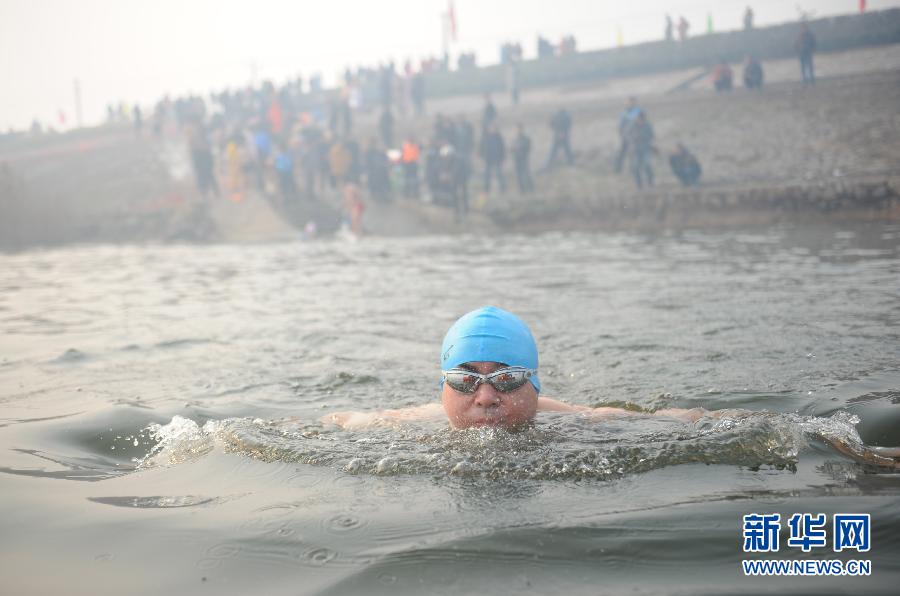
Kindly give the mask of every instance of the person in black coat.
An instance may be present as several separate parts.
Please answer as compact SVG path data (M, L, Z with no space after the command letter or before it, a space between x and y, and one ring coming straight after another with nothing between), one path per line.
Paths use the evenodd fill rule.
M744 65L743 74L743 78L744 84L747 89L760 89L762 88L764 76L762 67L759 61L753 56L751 55L747 57Z
M669 158L669 162L673 172L684 186L693 186L697 184L702 173L702 169L696 157L683 145L679 143L675 151L670 154Z
M482 156L485 162L484 188L486 192L490 192L491 185L492 173L496 173L501 192L505 192L506 188L506 184L503 169L503 165L506 155L506 148L504 139L498 128L496 123L492 123L486 131L482 140Z
M569 112L565 108L560 108L552 117L550 121L553 137L553 143L545 169L549 169L555 165L557 153L561 150L564 154L569 165L572 165L574 160L571 148L570 139L572 123L572 118Z
M523 125L520 122L517 127L517 134L513 142L512 151L516 172L518 188L521 193L529 193L533 191L534 187L529 164L531 145L531 138L525 133Z

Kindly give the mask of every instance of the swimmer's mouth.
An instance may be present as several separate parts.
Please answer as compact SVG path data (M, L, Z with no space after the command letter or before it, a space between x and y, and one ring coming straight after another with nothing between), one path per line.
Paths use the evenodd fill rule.
M469 426L507 426L506 417L496 416L494 417L485 417L479 418L469 421Z
M516 432L530 428L534 425L534 420L528 420L517 422L512 422L505 418L497 418L479 419L471 421L465 426L459 428L496 428L511 432Z

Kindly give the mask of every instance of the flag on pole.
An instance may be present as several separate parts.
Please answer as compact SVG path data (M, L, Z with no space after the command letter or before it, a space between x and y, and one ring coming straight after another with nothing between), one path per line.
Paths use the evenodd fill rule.
M457 40L457 26L454 3L453 0L448 0L448 18L450 29L451 38L455 43Z

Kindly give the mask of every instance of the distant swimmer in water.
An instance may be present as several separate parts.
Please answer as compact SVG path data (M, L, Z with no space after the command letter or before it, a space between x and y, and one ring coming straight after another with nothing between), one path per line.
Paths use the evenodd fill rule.
M577 413L598 420L622 417L657 416L693 422L703 418L739 417L753 413L745 410L662 409L649 413L635 412L613 407L591 407L574 405L539 395L541 386L538 370L538 348L529 327L514 314L493 306L485 306L464 315L453 324L444 338L441 351L441 403L431 403L414 407L367 412L337 412L322 417L322 422L336 424L347 429L357 429L384 423L424 420L438 420L445 416L455 429L487 426L513 429L526 426L542 411ZM900 449L873 448L860 445L850 445L822 437L839 451L861 462L900 469Z

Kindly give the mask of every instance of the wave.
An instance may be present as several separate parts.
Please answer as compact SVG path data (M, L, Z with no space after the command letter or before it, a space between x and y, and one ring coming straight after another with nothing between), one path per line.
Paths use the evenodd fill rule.
M651 417L608 421L601 424L572 415L551 415L527 429L515 432L496 428L483 428L457 431L431 423L374 428L361 431L347 431L322 424L301 421L234 418L207 421L202 425L178 415L167 424L152 424L146 429L155 444L146 456L137 461L138 468L175 465L201 458L215 449L268 462L289 462L331 467L349 474L460 476L495 478L562 479L611 479L669 466L692 463L739 466L755 469L765 466L794 471L802 450L813 440L846 446L851 454L865 448L855 428L860 419L843 411L826 418L764 412L738 412L722 418L704 418L692 424Z

